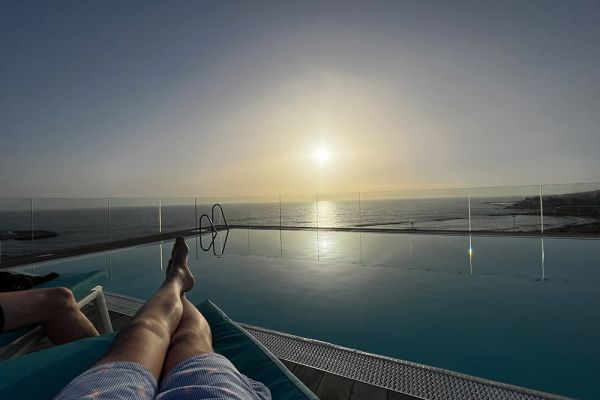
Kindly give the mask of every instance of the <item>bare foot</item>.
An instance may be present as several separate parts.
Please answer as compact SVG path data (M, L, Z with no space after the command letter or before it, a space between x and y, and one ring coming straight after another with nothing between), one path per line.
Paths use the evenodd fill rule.
M177 279L181 280L183 293L192 289L195 283L195 279L188 266L187 260L189 249L183 237L177 237L171 253L171 258L169 261L166 273L167 273L167 278Z

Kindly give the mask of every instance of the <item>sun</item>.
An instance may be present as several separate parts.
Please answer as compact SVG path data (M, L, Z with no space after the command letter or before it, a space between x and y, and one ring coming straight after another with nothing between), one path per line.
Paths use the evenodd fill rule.
M314 158L320 163L324 163L329 159L331 155L328 149L327 149L323 147L317 149L314 153Z

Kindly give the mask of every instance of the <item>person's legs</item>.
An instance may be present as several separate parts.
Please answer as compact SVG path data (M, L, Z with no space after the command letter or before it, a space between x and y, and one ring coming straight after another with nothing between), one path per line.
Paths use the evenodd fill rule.
M172 337L171 344L163 368L163 375L157 398L164 400L176 400L184 398L192 398L196 399L213 398L236 400L266 400L271 398L269 389L261 383L253 380L239 372L231 362L221 355L214 353L212 345L212 337L210 327L204 316L182 295L183 313L180 324Z
M181 300L183 307L183 311L180 324L172 337L170 347L167 354L163 368L163 376L167 375L178 363L193 356L213 352L211 331L208 323L204 317L188 299L182 296Z
M151 299L147 301L128 326L120 331L108 353L93 367L77 377L59 393L55 400L72 400L84 398L102 399L100 398L152 400L155 396L161 371L172 336L179 324L183 311L181 299L184 292L191 290L194 285L194 278L187 266L188 249L183 238L178 237L174 245L165 281Z
M165 281L154 295L142 308L128 325L120 331L108 353L96 365L120 361L128 361L137 363L148 369L157 380L159 379L172 336L179 324L183 313L183 307L181 299L184 292L191 290L194 284L194 278L187 266L187 258L188 248L183 238L178 238L173 248L172 256Z
M211 329L203 315L182 295L183 312L180 324L172 337L171 342L163 368L163 374L158 396L161 400L175 400L185 398L213 398L237 400L266 400L271 398L269 389L261 383L255 381L240 373L230 361L213 351Z
M0 293L0 302L4 315L4 330L7 331L38 324L42 326L47 337L55 344L61 344L84 338L98 335L97 331L93 325L79 309L71 291L66 288L61 287L57 288L35 289L14 292Z

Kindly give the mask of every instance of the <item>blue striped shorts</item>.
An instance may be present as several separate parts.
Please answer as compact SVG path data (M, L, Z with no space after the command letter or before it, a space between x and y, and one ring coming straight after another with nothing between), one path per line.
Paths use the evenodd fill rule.
M190 400L211 399L244 400L262 400L271 399L270 390L263 384L253 380L240 373L227 358L215 353L208 353L191 357L177 364L163 379L160 387L152 374L140 364L133 362L113 362L99 365L86 371L68 384L58 395L54 400L73 400L77 399L96 400L127 400L131 399L148 400L176 400L185 399Z

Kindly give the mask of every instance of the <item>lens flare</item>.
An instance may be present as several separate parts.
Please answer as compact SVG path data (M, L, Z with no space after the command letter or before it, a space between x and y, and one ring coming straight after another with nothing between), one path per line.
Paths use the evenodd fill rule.
M329 159L331 155L328 149L324 148L318 148L314 153L314 157L319 163L323 163L327 161Z

